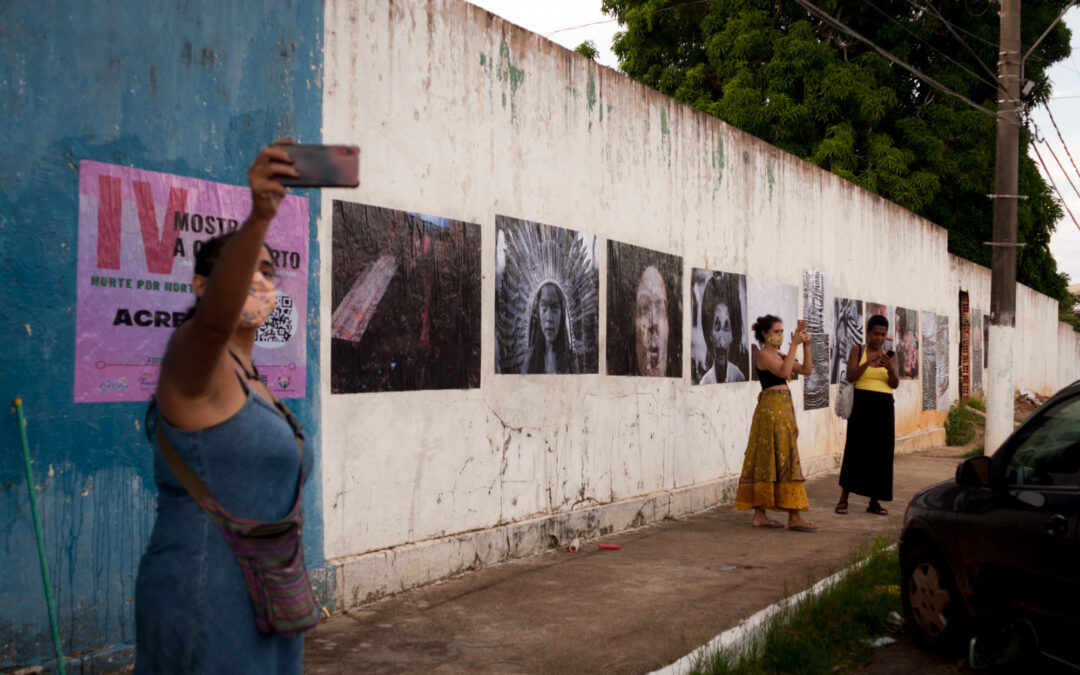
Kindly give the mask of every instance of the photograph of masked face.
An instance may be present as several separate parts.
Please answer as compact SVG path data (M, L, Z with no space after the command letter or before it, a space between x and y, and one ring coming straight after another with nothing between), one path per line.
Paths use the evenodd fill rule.
M640 247L609 240L608 251L607 374L612 375L632 375L650 377L682 377L681 344L681 258Z
M694 268L692 293L696 305L693 319L692 356L694 364L691 381L695 384L707 384L741 382L748 380L749 366L749 351L747 327L746 277L742 275Z

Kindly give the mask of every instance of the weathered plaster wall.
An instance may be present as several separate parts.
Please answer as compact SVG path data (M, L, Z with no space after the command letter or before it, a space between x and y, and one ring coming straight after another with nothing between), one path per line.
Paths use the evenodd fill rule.
M322 7L315 4L274 2L44 3L18 0L4 3L0 72L0 243L0 341L3 345L0 403L8 411L17 393L24 399L35 482L64 650L89 671L130 657L123 647L133 641L133 591L136 567L152 525L154 501L150 448L142 427L146 404L73 404L78 161L88 159L236 184L246 182L246 169L259 147L274 138L292 134L312 143L320 140L321 109ZM53 654L14 413L7 413L0 447L0 570L0 669L49 661ZM309 383L305 398L289 403L308 428L308 447L319 454L318 242L312 239L308 352ZM307 496L309 559L317 574L322 561L319 471L315 471ZM314 214L319 210L318 193L310 195Z
M324 137L357 142L363 149L361 186L333 197L480 223L483 235L483 386L471 391L330 395L328 377L323 378L326 555L340 566L339 594L349 604L481 564L542 549L549 533L609 531L712 505L729 494L738 474L758 384L690 386L688 357L682 380L580 376L510 376L494 374L494 250L496 213L599 234L601 345L606 337L606 237L683 256L686 278L694 266L726 270L800 286L804 267L828 273L830 294L949 314L953 341L958 334L956 288L944 230L847 182L459 0L338 2L327 2ZM808 472L832 469L842 445L844 426L831 410L801 412L802 382L791 387L799 405L800 449ZM942 412L922 412L919 382L909 381L897 392L897 429L902 450L941 440ZM332 247L330 198L323 202L319 242ZM690 354L689 284L684 282L683 355ZM323 317L331 314L329 256L323 265ZM329 337L324 335L325 372L329 367ZM949 378L954 401L959 383Z
M1029 389L1045 396L1053 393L1080 378L1080 334L1058 321L1058 302L1023 285L1016 286L1016 343L1014 351L1014 387ZM989 315L991 294L991 270L950 254L949 261L952 284L950 289L953 297L950 317L959 311L958 291L968 291L970 307ZM950 318L950 378L959 377L959 360L955 360L959 343L959 334L954 329ZM988 375L984 372L983 377L984 385L988 383ZM993 365L993 354L989 357Z
M1075 331L1067 324L1058 322L1058 343L1057 382L1056 388L1059 389L1080 379L1080 334Z

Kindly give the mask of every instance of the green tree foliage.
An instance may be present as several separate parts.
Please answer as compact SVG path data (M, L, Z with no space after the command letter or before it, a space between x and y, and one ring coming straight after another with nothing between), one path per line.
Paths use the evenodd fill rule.
M590 40L585 40L574 49L575 52L594 60L599 57L600 53L594 41Z
M949 251L989 267L993 205L986 195L993 192L996 122L992 116L931 87L849 35L830 27L792 0L603 0L603 9L623 24L612 45L626 75L847 179L949 229ZM988 109L996 109L996 70L999 26L997 5L987 0L857 0L820 0L816 6L916 69ZM1063 212L1026 151L1031 135L1022 133L1018 191L1031 197L1018 203L1018 238L1027 245L1018 252L1018 280L1063 301L1067 282L1048 251L1049 237ZM1070 31L1059 22L1025 64L1025 77L1036 84L1024 101L1025 111L1045 101L1052 91L1045 69L1070 55ZM1022 44L1028 50L1070 0L1024 0L1022 7Z

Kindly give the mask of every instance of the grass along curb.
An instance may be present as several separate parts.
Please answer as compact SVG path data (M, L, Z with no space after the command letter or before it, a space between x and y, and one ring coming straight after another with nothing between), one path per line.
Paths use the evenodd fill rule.
M865 640L883 635L889 610L899 611L900 604L898 592L899 570L895 543L888 546L879 538L870 552L846 568L816 583L808 589L784 599L754 614L674 663L655 671L652 675L684 675L692 673L706 673L710 675L769 673L823 672L822 657L830 662L824 671L833 671L835 666L860 665L866 649ZM819 636L823 629L848 646L847 650L823 643ZM871 601L872 607L861 607L863 598L852 601L851 596L888 596ZM865 621L866 617L853 615L868 612L877 617L879 621ZM817 660L811 652L816 649L821 653Z

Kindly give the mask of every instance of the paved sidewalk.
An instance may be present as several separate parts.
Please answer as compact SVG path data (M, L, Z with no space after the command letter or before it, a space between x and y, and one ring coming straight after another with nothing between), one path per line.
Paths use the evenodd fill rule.
M895 458L894 500L887 518L865 513L866 498L853 497L848 516L832 513L839 493L836 473L807 481L811 519L822 527L817 534L750 528L750 514L722 506L699 515L602 538L601 542L621 545L618 551L597 550L597 541L586 542L579 553L556 551L472 572L336 615L308 634L305 645L304 673L492 672L499 673L646 673L675 661L754 612L807 587L850 563L861 549L879 535L895 542L907 500L920 488L955 475L957 448L940 448Z

